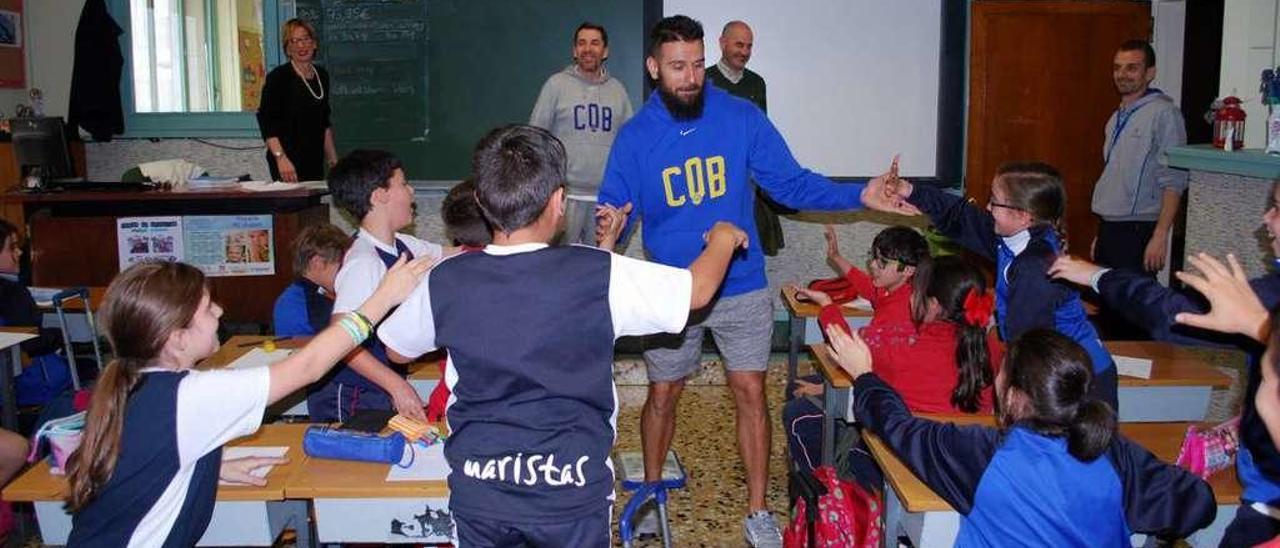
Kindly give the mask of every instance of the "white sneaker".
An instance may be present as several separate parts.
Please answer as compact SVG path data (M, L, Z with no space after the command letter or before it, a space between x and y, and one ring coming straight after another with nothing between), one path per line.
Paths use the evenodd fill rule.
M781 531L776 520L771 513L765 510L753 513L745 518L743 524L744 535L748 545L754 548L781 548L783 544Z

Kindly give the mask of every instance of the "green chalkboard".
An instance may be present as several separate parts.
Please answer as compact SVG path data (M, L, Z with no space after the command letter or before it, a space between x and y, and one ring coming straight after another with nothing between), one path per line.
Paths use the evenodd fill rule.
M610 57L606 66L624 84L638 109L643 84L644 0L296 0L297 16L315 24L321 41L318 61L330 71L334 128L340 153L357 148L380 148L392 151L404 162L410 180L458 180L469 174L472 146L491 128L509 123L526 121L545 79L570 64L573 29L587 19L608 28Z

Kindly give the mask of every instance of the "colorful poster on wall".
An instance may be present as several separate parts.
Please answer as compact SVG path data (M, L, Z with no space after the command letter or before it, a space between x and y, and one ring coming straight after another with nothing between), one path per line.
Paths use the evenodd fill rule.
M23 0L0 0L0 88L25 88L25 50L24 46L25 34L23 27Z
M117 219L117 230L119 269L123 270L139 262L150 261L161 261L172 262L184 260L183 245L184 245L182 217L173 216L169 217L130 217Z
M187 262L199 268L209 277L275 275L272 216L262 215L187 216L182 219Z
M248 112L256 112L260 104L261 98L261 91L265 81L266 72L263 51L263 41L260 33L250 31L240 28L238 35L239 45L241 84L241 110Z

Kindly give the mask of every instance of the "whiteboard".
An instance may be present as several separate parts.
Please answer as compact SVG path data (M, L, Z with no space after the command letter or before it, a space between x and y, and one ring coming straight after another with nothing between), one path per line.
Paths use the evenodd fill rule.
M664 0L664 15L684 14L701 22L705 30L706 64L711 70L720 57L718 38L725 23L737 19L751 26L754 33L753 55L747 66L766 80L769 115L802 165L829 176L859 177L878 174L887 169L892 154L902 153L901 173L908 177L933 177L937 175L942 12L938 0L800 0L793 2L762 0Z

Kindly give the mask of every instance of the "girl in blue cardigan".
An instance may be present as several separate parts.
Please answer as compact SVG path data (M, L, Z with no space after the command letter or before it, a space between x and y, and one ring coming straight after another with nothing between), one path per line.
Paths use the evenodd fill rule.
M1009 341L1034 328L1054 329L1082 346L1089 356L1095 379L1092 385L1092 396L1111 405L1113 411L1118 410L1116 369L1112 357L1102 344L1088 319L1077 291L1067 284L1051 280L1047 274L1050 266L1066 245L1058 224L1065 213L1066 196L1061 177L1056 169L1044 163L1007 163L998 169L991 186L991 196L984 210L973 206L963 198L926 185L915 185L892 176L879 177L869 182L864 200L866 207L905 214L926 214L940 232L971 251L996 262L996 319L1002 340Z
M1212 522L1217 510L1213 492L1204 481L1178 467L1162 462L1145 449L1116 432L1116 420L1111 408L1087 395L1092 379L1089 355L1076 343L1055 331L1034 328L1011 343L995 384L1001 410L998 429L977 425L960 426L913 417L900 396L874 373L870 351L860 337L833 326L826 329L833 358L853 377L854 411L858 421L882 440L905 465L962 516L955 546L1129 546L1132 533L1145 533L1164 538L1183 538Z

